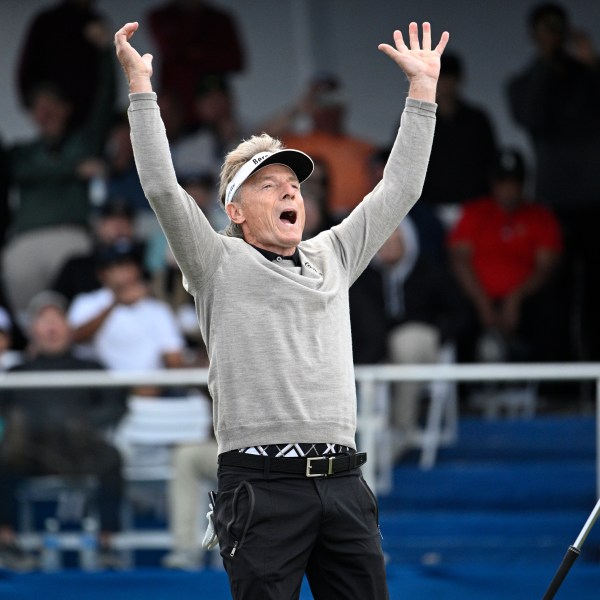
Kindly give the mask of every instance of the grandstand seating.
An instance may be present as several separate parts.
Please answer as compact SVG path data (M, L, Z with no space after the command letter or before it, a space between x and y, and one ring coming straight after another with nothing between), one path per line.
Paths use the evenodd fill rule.
M595 504L595 422L591 416L538 416L533 419L487 421L479 417L461 419L459 441L454 447L441 449L436 466L428 471L419 468L420 453L416 451L394 469L394 490L379 499L383 544L388 560L388 573L391 598L412 597L457 600L529 599L541 597L568 547L575 539ZM197 573L168 573L160 569L150 554L138 561L138 568L120 573L81 574L74 570L48 575L38 574L0 577L0 593L27 588L31 594L37 586L45 585L45 599L62 598L60 591L67 584L83 591L77 596L92 600L110 595L113 600L150 589L157 600L173 596L175 589L179 599L208 598L215 600L229 598L226 575L211 568ZM576 597L580 600L596 599L600 583L600 530L593 529L582 550L582 555L563 584L565 597ZM307 600L312 597L305 584L300 600Z

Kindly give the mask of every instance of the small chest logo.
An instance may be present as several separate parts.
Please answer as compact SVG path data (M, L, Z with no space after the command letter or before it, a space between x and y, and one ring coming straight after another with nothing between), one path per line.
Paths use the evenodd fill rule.
M305 261L304 265L306 268L311 270L316 273L322 277L324 275L319 271L307 261Z

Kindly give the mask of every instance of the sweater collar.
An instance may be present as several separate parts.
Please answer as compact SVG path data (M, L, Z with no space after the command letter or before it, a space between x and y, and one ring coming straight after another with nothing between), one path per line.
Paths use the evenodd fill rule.
M278 254L255 246L251 244L250 245L264 256L267 260L271 261L292 260L296 267L301 267L301 264L299 252L297 246L294 252L291 256L283 256Z

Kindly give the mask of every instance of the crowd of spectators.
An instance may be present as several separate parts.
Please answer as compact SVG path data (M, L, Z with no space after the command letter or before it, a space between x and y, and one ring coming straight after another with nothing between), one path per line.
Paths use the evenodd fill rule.
M535 158L528 166L523 149L503 148L493 114L463 96L466 66L458 54L444 53L439 83L436 133L422 198L352 288L350 298L354 353L356 363L434 363L444 345L452 345L458 362L490 361L490 339L498 361L600 361L600 267L594 228L600 216L600 126L600 59L583 32L574 32L564 7L546 2L531 11L529 25L535 53L530 64L506 83L506 101L516 123L530 136ZM207 364L194 310L179 270L141 190L132 153L127 119L115 104L115 61L109 22L92 0L62 0L37 14L29 26L15 70L21 102L36 128L34 138L3 146L0 157L0 370L86 369L147 370ZM306 209L306 237L314 236L343 219L379 181L390 150L348 132L346 118L350 97L336 73L318 73L306 83L306 91L257 128L240 122L232 79L246 64L242 38L234 17L201 0L175 0L154 6L144 15L157 50L159 101L179 180L218 231L228 222L217 201L217 184L223 155L249 134L266 131L315 159L315 172L302 188ZM99 436L124 410L124 397L103 399L90 391L44 390L0 395L4 434L0 442L0 560L8 555L22 567L28 565L15 550L14 481L27 474L89 472L100 479L101 543L108 551L122 485L118 452ZM399 458L417 420L421 384L397 384L391 426L402 432L395 450ZM193 478L211 476L197 445L175 452L178 476L172 506L180 506ZM165 565L186 568L196 561L185 519L178 529L182 552L167 559ZM150 387L134 390L137 396L164 395L165 391ZM51 394L52 412L43 413Z

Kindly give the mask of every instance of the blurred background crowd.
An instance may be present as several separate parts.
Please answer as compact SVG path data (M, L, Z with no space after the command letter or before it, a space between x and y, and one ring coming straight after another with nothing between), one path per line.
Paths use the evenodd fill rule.
M505 133L506 117L474 96L469 64L492 52L498 65L505 50L482 34L483 20L471 34L482 41L478 58L461 52L461 37L453 38L442 60L435 139L422 198L351 289L350 299L355 363L439 363L442 355L458 362L565 362L600 361L600 254L596 229L600 214L600 57L590 34L595 25L563 3L532 3L515 18L513 35L527 35L528 53L505 67L510 74L495 83L516 136ZM21 131L0 119L0 369L22 371L102 369L128 371L207 366L207 359L191 300L183 288L180 272L139 185L131 147L121 79L111 39L117 27L110 3L91 0L60 0L33 3L10 73L4 75L28 124ZM269 69L253 63L246 23L232 4L191 0L154 1L127 18L138 20L155 56L155 87L180 182L218 231L227 223L217 199L218 172L225 153L247 136L265 131L315 159L315 174L301 186L306 210L306 239L340 222L380 180L397 128L403 93L390 70L391 119L379 117L382 85L356 92L328 60L295 60L301 89L269 76ZM14 498L20 479L28 475L93 473L100 480L100 539L106 565L111 565L110 536L119 529L114 506L122 493L122 458L103 433L120 422L127 409L127 394L150 399L182 393L148 386L124 393L77 390L54 391L50 411L47 391L1 393L0 402L4 423L0 457L0 550L8 564L26 569L31 563L16 545ZM421 385L397 384L390 424L401 434L395 452L399 461L418 418ZM178 459L193 478L212 474L200 458L215 452L209 426L202 441ZM310 55L309 42L298 37L304 23L310 41L309 1L290 9L299 22L280 59L292 50ZM242 76L259 72L251 97L268 105L281 97L280 106L250 116ZM178 567L194 564L194 540L182 539L164 565ZM550 386L540 392L567 404L583 390ZM361 111L370 113L366 127L350 117ZM432 9L433 30L445 25ZM398 14L398 27L416 17ZM368 122L379 119L370 136Z

